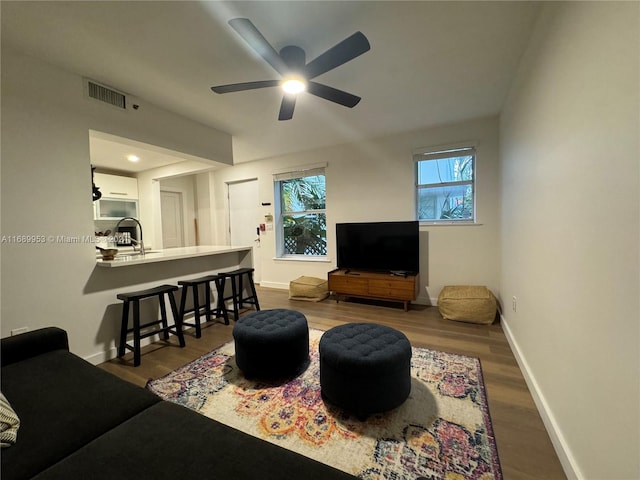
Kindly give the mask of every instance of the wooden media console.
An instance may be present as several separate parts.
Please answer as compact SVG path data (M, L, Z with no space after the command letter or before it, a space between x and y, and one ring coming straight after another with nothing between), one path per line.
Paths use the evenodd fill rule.
M337 269L328 273L328 289L336 295L336 301L339 301L339 295L402 302L406 312L410 302L416 299L419 286L419 275L398 276L389 273L371 272L359 270Z

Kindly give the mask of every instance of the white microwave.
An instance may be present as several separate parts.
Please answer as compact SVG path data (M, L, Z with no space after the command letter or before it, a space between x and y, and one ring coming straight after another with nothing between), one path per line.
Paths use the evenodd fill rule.
M131 217L138 218L138 200L131 199L103 198L94 202L94 220L118 220L124 217Z

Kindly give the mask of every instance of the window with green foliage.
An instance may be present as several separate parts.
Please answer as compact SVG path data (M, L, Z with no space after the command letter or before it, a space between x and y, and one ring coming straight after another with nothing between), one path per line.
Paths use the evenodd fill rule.
M418 220L432 222L475 222L475 179L474 175L475 159L475 147L459 147L419 153L414 155L416 166L416 176L417 212Z
M276 209L278 217L276 236L277 242L277 257L302 256L326 256L326 208L325 204L326 188L324 168L315 168L307 170L274 175L275 185Z

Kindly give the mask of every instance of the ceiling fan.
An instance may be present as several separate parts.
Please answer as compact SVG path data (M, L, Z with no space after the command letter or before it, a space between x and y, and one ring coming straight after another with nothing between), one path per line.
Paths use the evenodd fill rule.
M358 31L325 52L307 64L305 50L297 46L284 46L279 53L273 48L250 20L246 18L234 18L229 21L230 25L245 41L254 50L283 77L279 80L266 80L232 84L210 87L214 92L219 94L277 86L281 86L284 92L279 114L278 120L288 120L292 118L297 94L306 91L316 96L347 107L352 108L360 101L361 97L312 81L312 79L341 65L361 55L370 49L370 45L365 35Z

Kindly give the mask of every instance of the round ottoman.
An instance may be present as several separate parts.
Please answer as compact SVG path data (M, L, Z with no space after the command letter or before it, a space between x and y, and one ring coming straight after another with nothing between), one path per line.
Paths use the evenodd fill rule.
M321 390L324 397L336 405L361 416L390 410L402 404L411 392L411 367L410 362L412 354L410 342L403 333L386 326L370 323L351 323L332 328L323 334L319 343L320 375Z
M309 358L309 332L306 318L301 312L285 309L274 309L253 312L239 319L234 325L233 332L235 347L236 364L246 377L253 377L269 379L275 379L289 377L299 373L308 362Z

